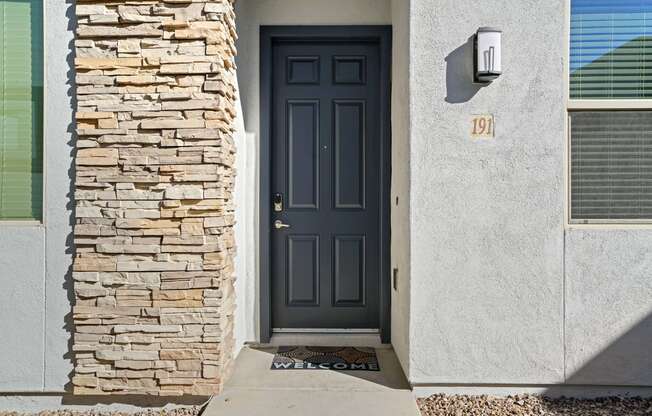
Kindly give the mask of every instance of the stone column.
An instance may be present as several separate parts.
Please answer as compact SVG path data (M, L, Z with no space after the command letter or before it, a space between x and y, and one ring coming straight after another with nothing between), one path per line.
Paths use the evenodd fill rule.
M77 0L76 11L78 21L76 45L77 142L75 190L76 210L74 276L75 304L73 308L75 371L73 381L75 394L209 395L219 392L232 362L234 293L233 280L234 232L233 198L235 149L232 136L235 113L235 30L232 0Z

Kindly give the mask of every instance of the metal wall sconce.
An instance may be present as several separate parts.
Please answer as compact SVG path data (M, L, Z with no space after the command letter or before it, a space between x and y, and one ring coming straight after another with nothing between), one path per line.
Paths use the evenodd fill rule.
M483 27L478 29L474 37L474 83L486 84L490 83L499 77L502 73L501 50L502 31L495 28Z

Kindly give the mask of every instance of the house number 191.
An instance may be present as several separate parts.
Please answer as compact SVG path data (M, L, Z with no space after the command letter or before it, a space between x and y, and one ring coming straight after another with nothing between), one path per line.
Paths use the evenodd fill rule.
M485 138L485 139L494 137L495 124L493 115L478 115L473 117L472 122L472 130L471 134L473 138Z

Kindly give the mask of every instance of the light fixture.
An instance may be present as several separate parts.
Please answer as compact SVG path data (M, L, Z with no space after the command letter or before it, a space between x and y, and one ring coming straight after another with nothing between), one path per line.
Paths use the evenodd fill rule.
M501 47L502 31L496 28L482 27L476 33L474 39L474 82L486 84L491 82L498 78L502 73L501 52Z

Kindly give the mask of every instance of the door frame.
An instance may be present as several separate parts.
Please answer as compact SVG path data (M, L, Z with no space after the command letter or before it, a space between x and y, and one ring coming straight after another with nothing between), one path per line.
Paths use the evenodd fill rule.
M272 61L272 47L275 42L304 40L309 41L319 40L344 42L367 41L379 44L381 65L380 72L381 83L380 98L381 143L380 200L380 278L380 335L382 343L391 343L391 288L390 255L391 143L391 58L392 26L364 26L260 26L260 124L259 197L259 320L260 342L269 343L272 334L271 261L271 200L271 176L272 100L273 96Z

